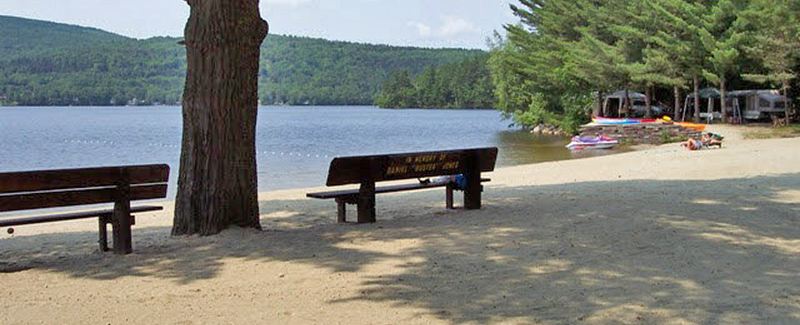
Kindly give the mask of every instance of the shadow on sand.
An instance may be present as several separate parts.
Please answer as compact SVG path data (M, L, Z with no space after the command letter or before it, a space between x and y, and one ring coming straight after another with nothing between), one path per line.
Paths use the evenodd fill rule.
M800 203L794 199L800 190L800 173L765 177L703 181L673 181L651 180L577 183L526 187L488 186L484 210L442 213L438 194L422 193L396 195L386 200L413 202L421 206L404 205L400 213L409 216L380 221L381 198L378 224L345 227L333 224L334 204L316 204L309 200L261 202L263 214L284 213L283 223L291 223L291 215L329 224L302 229L256 231L237 229L209 238L168 238L169 228L136 229L135 240L148 243L136 248L136 254L123 257L95 252L94 233L74 233L62 238L19 237L0 241L16 241L12 248L0 246L0 268L7 272L30 268L99 280L111 280L123 277L146 277L168 279L184 284L216 278L229 258L267 263L277 261L305 264L338 272L359 272L360 283L352 289L358 296L329 301L332 305L354 300L381 301L394 306L411 306L425 310L427 314L452 323L524 323L537 322L574 323L612 318L624 323L645 319L657 323L724 323L733 319L743 323L800 323L800 259ZM385 260L405 261L392 275L364 271L366 267ZM383 242L414 241L400 250L380 249ZM42 240L48 242L43 247L32 246ZM632 199L646 204L630 205Z

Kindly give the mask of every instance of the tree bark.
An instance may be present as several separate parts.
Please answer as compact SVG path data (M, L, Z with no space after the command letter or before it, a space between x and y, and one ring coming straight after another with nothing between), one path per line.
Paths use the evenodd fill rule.
M260 229L258 208L255 140L257 109L257 80L261 45L268 32L268 24L260 17L258 0L186 0L190 7L190 16L185 29L185 41L188 63L183 100L183 134L174 222L172 235L196 234L213 235L233 225Z
M696 75L693 76L694 96L694 117L693 122L695 123L699 123L700 121L700 107L699 86L699 77Z
M787 127L791 124L791 120L792 102L789 96L789 92L790 88L788 80L784 80L782 81L783 93L783 97L784 95L787 99L789 101L785 103L785 123Z
M674 106L674 121L678 121L680 113L681 103L681 97L680 89L678 86L674 86L673 91L674 89L674 101L675 99Z
M645 99L646 105L645 110L645 114L644 118L646 119L650 119L652 118L651 105L651 97L652 95L651 88L648 84L648 86L646 86L646 95Z
M597 91L597 104L594 109L592 113L592 118L596 117L601 115L603 103L603 95L602 91Z
M625 113L625 117L628 117L630 113L631 107L631 102L629 90L629 87L626 87L625 93L625 97L623 106L623 110Z
M726 84L724 76L721 79L720 83L721 107L721 122L723 123L727 123L728 119L727 109L726 104Z
M709 124L713 124L713 105L714 101L713 97L709 97L707 103L707 114L708 114L706 119Z

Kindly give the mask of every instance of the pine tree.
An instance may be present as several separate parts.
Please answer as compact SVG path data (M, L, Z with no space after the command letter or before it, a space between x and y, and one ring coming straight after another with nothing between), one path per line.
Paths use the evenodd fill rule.
M417 106L416 95L417 97L417 91L414 85L412 83L407 70L401 70L393 73L384 83L378 96L375 101L375 104L383 108L411 108Z
M797 1L779 0L754 0L750 5L740 16L745 24L749 27L747 34L747 43L744 47L745 53L753 60L761 63L765 70L761 73L742 74L744 78L758 83L779 85L784 96L789 96L790 82L797 77L797 73L794 69L798 63L798 52L800 52L800 20L798 16L800 5ZM785 106L786 120L789 124L791 113L791 104Z
M728 115L726 90L727 79L738 71L738 60L741 54L740 49L744 36L737 23L738 15L746 2L731 0L720 0L713 7L710 13L704 16L705 24L696 29L705 48L709 53L707 60L709 68L703 71L704 78L713 83L718 84L720 89L721 113L722 123L727 122Z
M677 119L681 110L681 96L680 89L686 86L688 78L692 80L695 85L694 89L695 107L699 108L699 89L697 82L701 74L705 57L707 53L701 43L698 34L691 32L700 23L699 14L703 12L703 5L698 3L692 3L682 0L655 0L646 2L646 9L651 22L656 25L657 32L652 36L651 40L654 46L645 52L645 60L652 69L660 70L663 79L657 83L673 87L674 101L674 117ZM699 109L695 109L695 121L699 123Z
M428 67L418 78L416 83L417 95L420 108L440 108L443 103L440 100L442 96L439 92L439 82L437 68L433 67Z

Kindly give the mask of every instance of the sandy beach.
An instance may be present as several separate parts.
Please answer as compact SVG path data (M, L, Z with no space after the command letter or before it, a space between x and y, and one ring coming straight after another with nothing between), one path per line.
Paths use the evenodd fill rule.
M15 234L0 233L0 324L800 324L800 143L800 139L742 140L737 127L713 127L711 131L727 135L723 149L690 152L675 143L617 155L503 168L488 174L483 210L445 210L443 189L377 196L378 223L366 225L336 225L336 204L329 200L306 199L305 193L323 188L290 190L260 193L263 231L232 229L214 237L169 237L173 214L168 201L164 212L138 215L134 235L134 254L123 256L97 252L95 219L17 227Z

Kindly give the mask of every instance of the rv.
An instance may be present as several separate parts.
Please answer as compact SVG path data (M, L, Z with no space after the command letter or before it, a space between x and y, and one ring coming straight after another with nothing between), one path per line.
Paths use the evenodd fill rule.
M736 99L733 103L734 107L738 107L741 111L744 118L751 120L756 120L773 115L782 115L786 113L786 108L790 103L788 98L779 94L778 90L740 90L736 91L732 91L728 94L732 99Z

